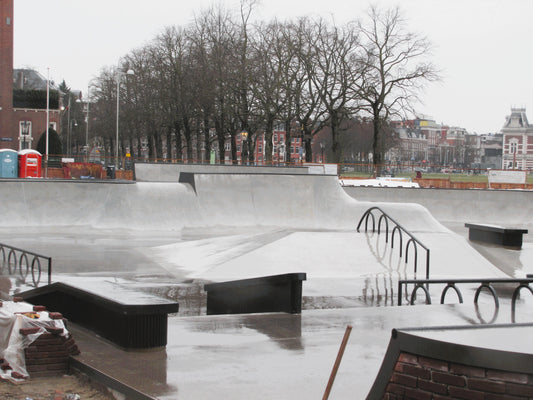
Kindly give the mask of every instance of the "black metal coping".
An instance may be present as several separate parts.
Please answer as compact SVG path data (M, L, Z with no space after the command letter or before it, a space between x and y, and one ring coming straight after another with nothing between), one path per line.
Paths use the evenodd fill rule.
M290 273L286 274L209 284L205 285L204 289L207 293L207 315L276 312L301 313L302 301L302 281L306 280L306 273Z
M179 303L140 293L121 291L116 288L112 291L108 290L105 296L63 283L58 282L18 294L26 301L33 304L46 306L48 310L60 312L69 320L78 324L96 333L123 348L134 349L164 347L167 343L167 322L168 314L179 312ZM131 299L131 303L127 303L127 299ZM115 296L115 300L108 297Z
M522 247L522 235L528 233L528 229L518 228L507 228L495 225L466 223L464 227L469 228L469 239L475 241L499 245L518 249Z
M518 228L507 228L496 225L485 224L481 224L465 223L465 227L470 228L471 228L483 231L488 231L502 233L515 233L526 234L528 233L528 229Z
M511 342L519 338L526 342L533 331L533 323L524 324L496 324L472 326L473 325L441 327L393 329L387 350L375 381L367 397L368 400L382 399L393 372L400 353L405 353L474 367L491 369L524 374L533 374L533 352L521 352L510 350L505 350L505 346L501 346L501 335L495 335L495 344L492 348L483 343L482 338L492 330L506 329L506 337ZM472 331L479 340L479 345L461 344L461 332ZM456 342L436 339L431 337L433 333L438 331L448 333L451 340L456 340ZM529 332L519 332L520 328Z

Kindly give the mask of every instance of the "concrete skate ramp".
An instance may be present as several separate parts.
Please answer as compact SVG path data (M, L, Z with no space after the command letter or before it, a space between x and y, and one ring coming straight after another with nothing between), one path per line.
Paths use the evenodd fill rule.
M354 229L363 212L370 207L368 203L355 201L343 191L335 176L317 175L229 174L190 174L187 183L163 182L136 182L21 180L2 180L0 186L0 210L2 217L0 227L61 226L80 226L102 229L141 230L179 230L185 227L234 226L274 226L311 229ZM386 211L412 231L444 231L443 227L421 206L408 204L386 204Z
M427 208L436 219L443 223L454 222L460 224L467 222L476 223L486 223L502 225L507 227L513 226L533 228L533 192L517 190L439 189L386 188L366 187L344 187L345 191L352 197L361 201L398 202L417 203Z

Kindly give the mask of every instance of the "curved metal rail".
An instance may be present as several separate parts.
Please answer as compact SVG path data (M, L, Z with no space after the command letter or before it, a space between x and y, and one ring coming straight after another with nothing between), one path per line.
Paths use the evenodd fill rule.
M1 243L0 244L0 272L3 273L6 269L10 276L17 274L17 269L20 277L25 280L30 272L32 277L33 284L36 288L39 285L43 271L43 264L47 266L48 284L51 284L52 257L50 257Z
M459 284L479 284L474 296L474 305L478 303L479 296L483 290L489 291L494 300L495 308L499 309L500 304L498 295L493 285L498 283L515 284L517 285L513 292L511 304L512 317L512 321L515 322L516 302L521 290L525 288L533 295L533 288L529 285L533 282L533 278L529 274L527 278L519 279L508 278L488 279L465 279L417 280L398 280L398 305L402 305L403 287L407 288L409 284L413 284L414 286L409 297L409 304L413 305L416 299L417 292L421 289L425 295L425 304L431 304L431 297L429 291L429 286L437 284L446 285L441 293L440 304L444 304L447 292L452 290L456 293L459 303L463 303L463 297L461 292L457 286Z
M426 251L426 279L429 279L430 261L430 250L413 235L409 232L400 224L388 215L388 214L378 207L370 207L362 216L357 226L357 231L360 232L360 228L364 220L365 223L365 232L367 232L369 219L372 221L372 232L376 232L376 218L373 213L373 211L378 211L382 214L379 217L377 225L377 230L378 236L381 232L382 222L385 226L385 242L389 243L389 220L394 224L391 234L391 248L394 248L394 241L397 233L399 240L399 256L402 257L403 241L403 234L407 235L408 239L405 248L405 263L408 264L409 250L413 246L414 256L414 273L417 274L418 254L418 246L419 246Z

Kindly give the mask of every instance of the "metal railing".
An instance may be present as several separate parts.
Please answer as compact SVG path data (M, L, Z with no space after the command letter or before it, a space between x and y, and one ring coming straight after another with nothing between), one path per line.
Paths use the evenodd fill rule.
M31 270L32 281L35 287L38 287L42 274L43 264L47 265L48 284L51 284L52 264L52 258L50 257L1 243L0 244L0 253L1 261L0 270L2 273L7 269L9 275L13 275L17 273L17 269L21 278L25 280Z
M430 250L421 242L401 225L378 207L371 207L362 216L357 226L357 231L360 232L360 228L364 220L365 223L365 232L367 232L369 219L371 218L372 222L372 232L376 232L376 220L373 211L379 211L381 214L378 219L377 230L378 236L381 232L382 223L384 220L385 230L385 242L389 243L389 220L394 224L391 234L391 248L394 248L394 241L396 234L398 234L399 240L399 256L402 257L403 241L403 234L407 235L409 239L406 244L405 249L405 263L408 264L409 254L409 250L412 246L414 250L414 272L416 277L418 260L418 246L419 246L426 251L426 279L429 279L430 263Z
M533 277L529 276L522 279L506 278L484 279L438 279L432 280L428 279L424 280L398 280L398 305L402 306L403 286L407 290L409 284L415 285L414 286L410 296L408 296L410 305L414 305L416 300L416 294L421 289L425 296L425 304L431 304L431 298L429 290L430 285L446 285L441 293L440 304L444 304L446 295L450 289L456 293L459 303L463 304L463 297L461 292L457 286L459 284L474 284L479 285L474 296L474 305L478 303L479 296L484 289L490 293L494 300L496 309L500 307L499 297L492 284L504 284L517 285L514 289L511 302L512 320L515 321L516 302L522 289L527 289L533 296L533 289L530 285L533 281Z

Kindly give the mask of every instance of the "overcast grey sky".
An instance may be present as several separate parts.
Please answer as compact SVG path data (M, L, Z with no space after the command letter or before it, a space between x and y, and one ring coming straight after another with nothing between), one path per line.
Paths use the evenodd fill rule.
M533 37L533 0L379 0L371 2L348 0L262 0L256 12L256 19L268 20L272 18L285 19L304 15L330 17L340 24L356 18L366 11L371 3L386 8L398 5L411 30L427 36L434 46L432 60L442 72L443 82L428 85L422 95L422 103L416 106L421 115L431 117L440 123L466 128L471 133L499 132L512 106L527 106L533 123L533 50L531 45ZM179 1L173 0L153 0L141 3L129 0L15 0L15 13L14 17L15 43L14 60L15 68L32 67L46 76L49 67L51 79L59 83L64 79L71 88L86 92L89 81L98 74L103 67L116 65L122 56L151 40L168 25L186 25L201 11L214 4L222 3L228 8L238 10L239 0L214 1L210 0Z

